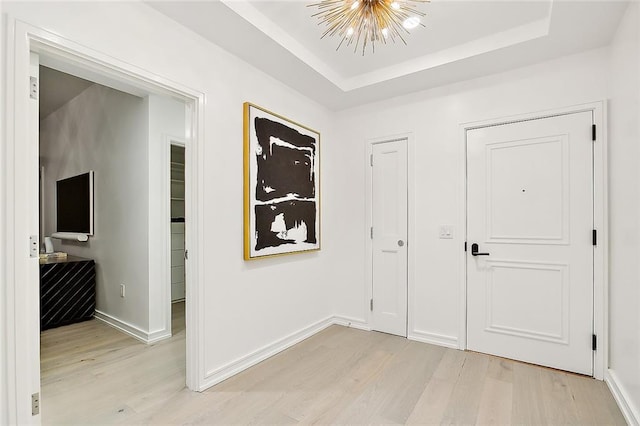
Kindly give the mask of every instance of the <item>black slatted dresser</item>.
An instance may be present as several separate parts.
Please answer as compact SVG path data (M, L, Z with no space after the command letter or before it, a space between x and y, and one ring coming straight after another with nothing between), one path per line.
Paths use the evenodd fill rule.
M47 329L91 319L94 315L95 309L95 292L96 276L94 260L72 256L62 259L56 259L40 260L40 307L41 331Z

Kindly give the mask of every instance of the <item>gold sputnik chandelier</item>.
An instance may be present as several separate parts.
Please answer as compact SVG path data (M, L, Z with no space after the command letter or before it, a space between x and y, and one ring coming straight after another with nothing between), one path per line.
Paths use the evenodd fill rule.
M362 51L363 57L368 43L374 53L376 42L386 44L389 39L395 43L397 39L406 44L403 34L408 34L410 30L420 25L424 26L419 19L426 14L417 9L417 4L429 2L426 0L322 0L318 3L312 4L308 7L317 7L320 11L311 16L318 17L319 21L318 25L323 24L327 27L321 38L328 36L337 36L341 38L336 51L344 44L347 46L354 45L354 52L358 50L358 46L362 41Z

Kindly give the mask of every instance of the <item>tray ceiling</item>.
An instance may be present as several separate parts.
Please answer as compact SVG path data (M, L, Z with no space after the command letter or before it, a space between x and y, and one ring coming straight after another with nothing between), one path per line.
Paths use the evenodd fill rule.
M607 45L612 37L627 5L626 1L578 1L568 0L512 1L476 1L434 0L419 7L427 16L422 20L426 27L417 27L407 37L407 44L376 45L375 54L368 50L364 56L345 45L336 51L339 40L331 37L320 39L323 29L312 15L316 9L306 6L314 1L271 1L224 0L220 1L169 1L148 3L153 8L327 107L336 110L527 65Z

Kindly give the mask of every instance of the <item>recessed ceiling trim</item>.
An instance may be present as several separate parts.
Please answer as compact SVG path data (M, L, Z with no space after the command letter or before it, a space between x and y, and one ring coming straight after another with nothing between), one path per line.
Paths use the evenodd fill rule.
M301 44L254 7L246 0L219 0L226 6L232 10L263 33L315 70L335 85L343 90L340 84L344 79L323 61L321 60L308 49Z
M355 76L341 81L341 88L346 91L350 91L437 67L529 41L549 35L550 15L546 18L539 20L453 47L436 52L398 64Z
M545 18L528 23L450 48L435 52L387 67L349 77L344 77L302 44L288 34L286 30L277 25L262 13L247 0L221 0L222 3L292 54L309 66L342 91L348 92L437 67L519 44L549 35L549 31L554 0L548 0L549 6L548 12Z

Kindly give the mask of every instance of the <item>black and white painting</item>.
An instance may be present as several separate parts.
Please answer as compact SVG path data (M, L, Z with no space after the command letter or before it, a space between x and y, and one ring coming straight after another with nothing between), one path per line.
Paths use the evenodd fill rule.
M267 256L293 253L320 249L319 158L320 134L315 131L250 103L244 103L245 177L245 201L244 224L245 241L244 256L246 260Z

